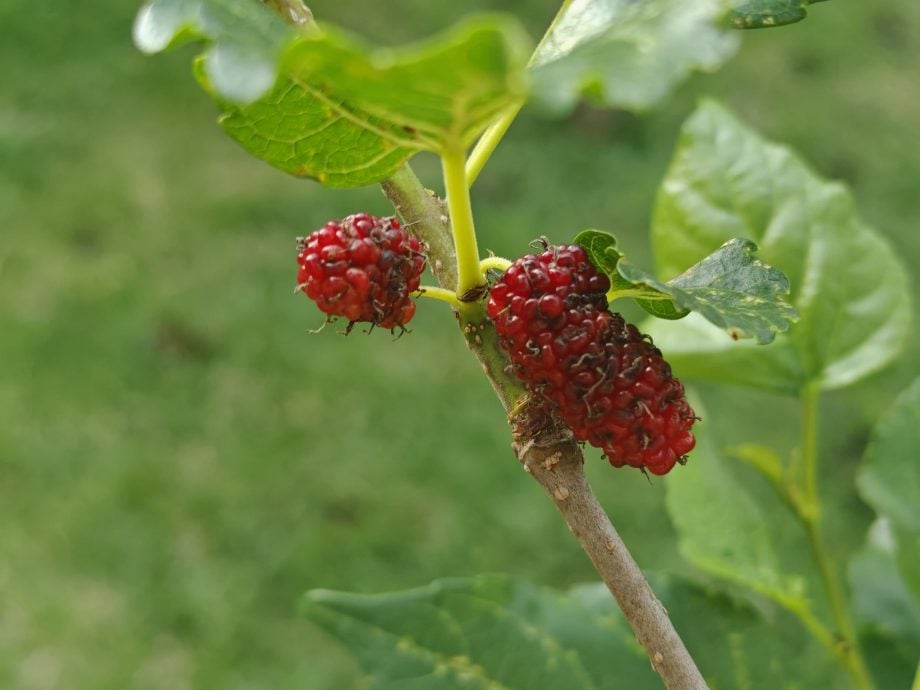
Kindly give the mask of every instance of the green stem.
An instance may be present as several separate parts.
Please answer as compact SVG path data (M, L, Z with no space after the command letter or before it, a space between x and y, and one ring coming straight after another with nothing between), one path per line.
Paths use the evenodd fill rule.
M464 165L464 158L462 150L452 150L442 153L442 165L457 262L457 295L461 301L470 302L478 299L485 285L485 281L480 266L480 259Z
M801 461L802 478L804 485L804 500L800 504L798 515L804 526L813 556L818 566L824 589L831 607L831 612L840 640L838 655L859 690L874 690L874 685L861 652L844 593L837 576L837 571L821 536L820 526L821 512L818 490L818 475L817 462L819 387L815 384L808 384L802 392L803 408Z
M525 103L521 102L508 108L499 117L484 133L476 144L466 164L466 173L468 184L472 186L487 162L501 141Z
M800 459L805 501L810 513L809 518L815 521L820 520L820 500L818 495L817 480L818 471L817 466L818 411L819 403L819 387L815 384L809 384L803 389L802 398L803 403L801 455Z
M484 273L489 270L497 270L503 272L507 270L511 266L512 262L509 260L502 257L492 256L483 259L480 263L480 270Z
M788 598L783 593L768 593L775 601L795 615L809 632L833 655L841 658L839 641L823 622L816 616L806 602L797 598Z
M408 165L404 165L390 178L381 182L381 187L385 195L399 213L408 229L426 243L430 262L430 267L442 288L455 290L457 284L456 255L446 207L434 192L425 188L414 172Z
M446 302L459 310L463 305L458 299L456 295L453 291L438 287L428 286L422 286L412 294L417 297L426 297Z
M467 183L472 186L487 162L516 118L525 103L520 102L509 106L485 132L474 147L466 165ZM558 23L573 0L564 0L547 30L544 34L528 62L528 66L532 66L537 56Z

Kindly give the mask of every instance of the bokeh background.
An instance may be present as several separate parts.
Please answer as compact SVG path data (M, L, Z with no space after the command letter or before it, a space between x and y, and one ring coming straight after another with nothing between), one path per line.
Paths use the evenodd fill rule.
M362 687L357 669L338 645L297 617L300 593L313 586L374 592L415 586L440 576L499 571L555 586L593 579L592 570L537 485L521 471L510 450L503 414L443 304L423 302L410 335L306 333L323 319L304 297L291 295L295 274L293 238L354 210L390 211L378 190L332 191L285 175L248 156L215 126L216 109L190 77L191 47L155 59L141 56L130 42L135 3L119 0L49 3L3 0L0 11L0 687L16 690L344 689ZM851 184L863 216L885 234L910 267L919 264L920 174L920 5L912 0L814 5L809 20L783 29L745 34L741 54L718 74L693 77L660 111L642 117L584 107L562 122L524 112L473 190L482 248L516 257L540 234L562 242L587 226L613 230L636 263L652 266L646 235L657 182L664 172L680 123L704 93L723 100L770 137L794 145L823 174ZM853 498L849 485L871 422L916 369L917 337L900 363L849 390L824 397L822 451L828 495L849 504L857 530L847 544L860 540L870 513ZM537 37L556 11L552 0L440 2L316 0L314 13L387 45L424 37L477 8L514 12ZM587 468L605 505L644 568L683 568L663 506L663 482L610 468L591 451ZM793 402L748 391L699 386L709 417L726 441L756 440L790 448L798 430ZM418 158L417 168L430 185L438 185L435 160Z

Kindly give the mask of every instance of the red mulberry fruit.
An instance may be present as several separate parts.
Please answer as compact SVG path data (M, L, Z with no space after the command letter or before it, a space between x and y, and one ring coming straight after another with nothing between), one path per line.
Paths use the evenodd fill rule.
M340 221L332 221L305 238L298 238L298 287L317 303L321 311L330 316L341 316L349 320L349 331L355 322L366 322L388 329L403 328L415 314L415 305L410 294L418 289L425 262L420 241L409 235L395 217L380 218L364 213L351 215Z
M608 277L598 272L581 246L548 247L543 253L524 256L513 263L491 289L487 308L516 374L540 400L572 429L575 438L600 448L614 467L629 465L663 476L696 445L690 429L696 417L686 400L681 382L672 376L670 367L650 340L618 314L609 312L605 292L610 288Z

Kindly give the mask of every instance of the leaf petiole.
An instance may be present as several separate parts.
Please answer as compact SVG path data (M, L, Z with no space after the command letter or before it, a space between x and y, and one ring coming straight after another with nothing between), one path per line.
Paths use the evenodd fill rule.
M524 105L524 100L508 107L488 128L476 144L466 164L467 185L472 186L487 162L497 147ZM532 65L536 57L559 21L573 0L564 0L553 19L530 58L528 66Z
M452 149L442 152L442 166L457 261L458 284L456 294L460 301L475 301L469 297L474 295L486 284L480 266L480 260L465 169L464 155L462 149Z

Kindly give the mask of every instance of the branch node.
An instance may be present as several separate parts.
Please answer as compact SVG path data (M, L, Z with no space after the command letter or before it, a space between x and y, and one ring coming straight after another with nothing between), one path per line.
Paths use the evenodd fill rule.
M555 467L562 459L562 454L560 451L556 451L556 452L546 458L543 463L544 469L548 471L552 471Z

